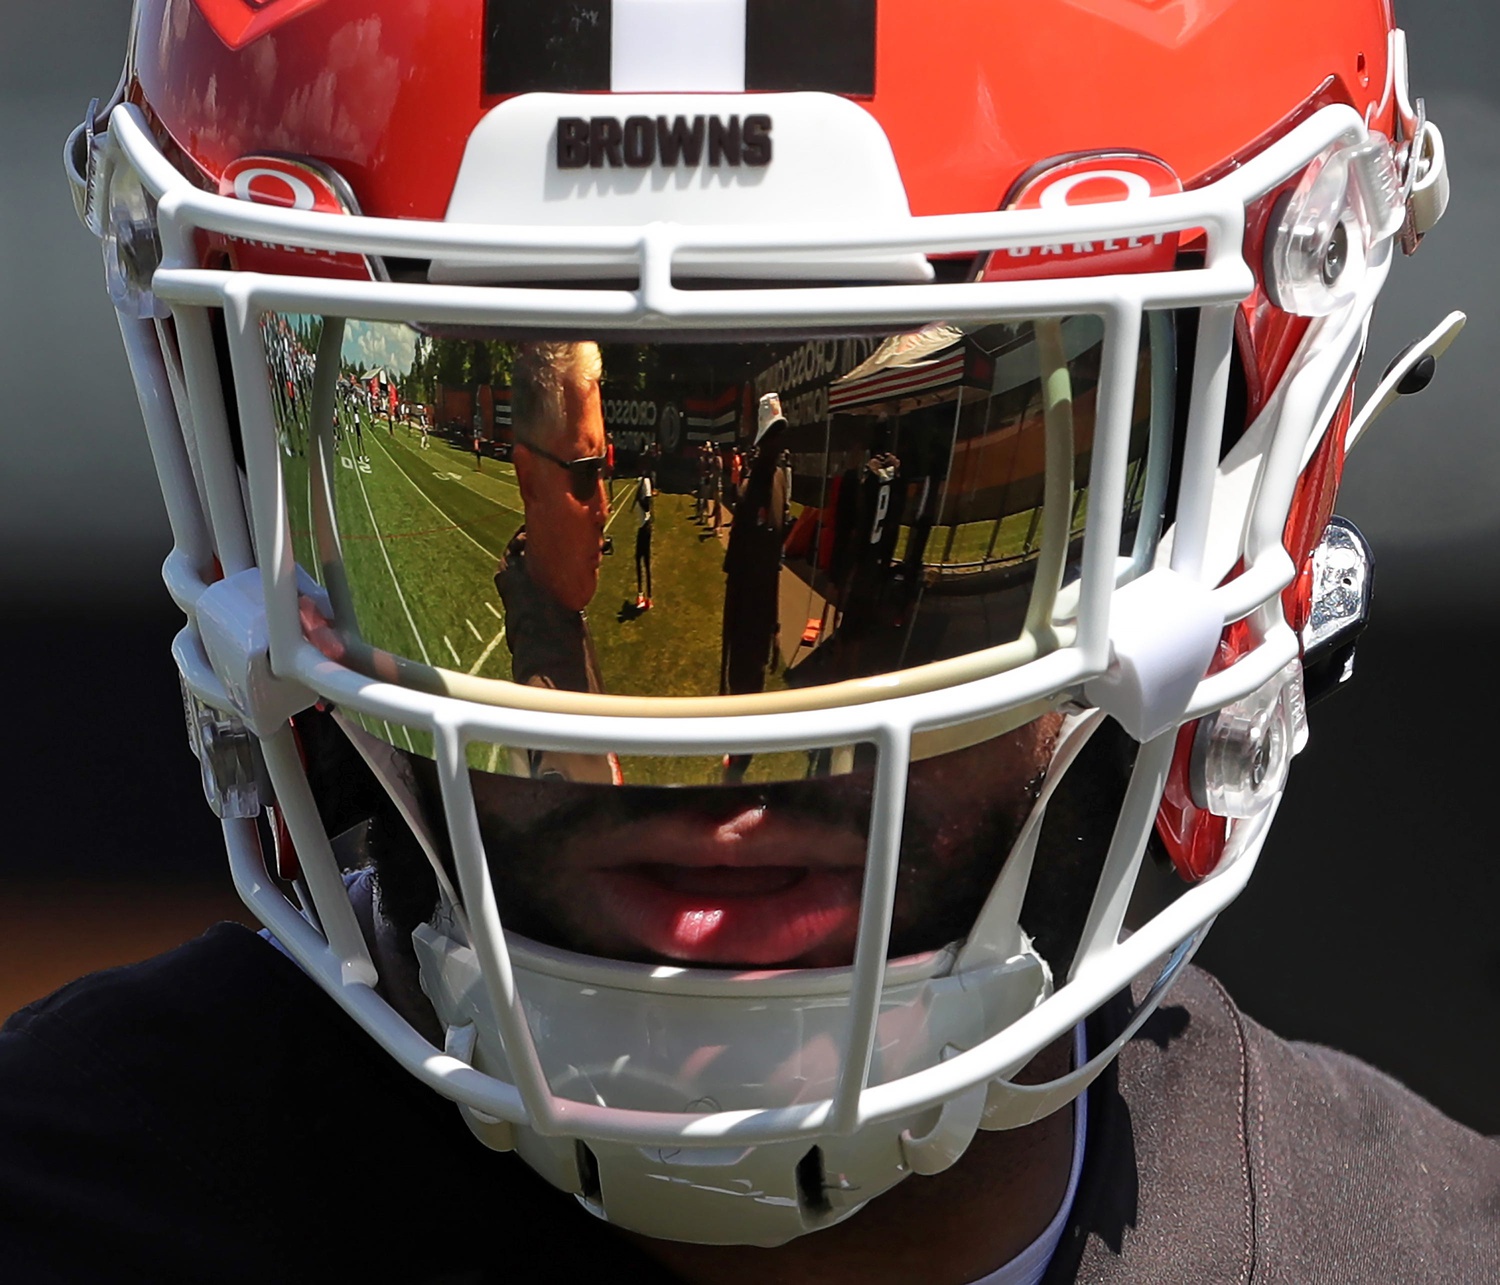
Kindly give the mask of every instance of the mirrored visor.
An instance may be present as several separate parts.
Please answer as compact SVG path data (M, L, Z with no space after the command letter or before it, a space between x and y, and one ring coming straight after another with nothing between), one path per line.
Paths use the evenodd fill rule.
M1100 317L931 325L910 332L797 340L631 343L439 337L399 324L272 313L261 324L297 562L328 590L333 619L310 621L310 637L360 668L388 656L402 665L559 690L659 698L734 695L813 688L1026 642L1052 615L1081 562L1106 330ZM1150 314L1138 350L1120 550L1123 577L1147 565L1163 522L1176 375L1171 315Z

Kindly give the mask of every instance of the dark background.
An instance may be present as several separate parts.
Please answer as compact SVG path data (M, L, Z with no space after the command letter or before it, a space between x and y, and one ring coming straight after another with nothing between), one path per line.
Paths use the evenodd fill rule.
M1492 656L1500 636L1500 440L1492 412L1500 328L1500 77L1500 10L1465 0L1407 0L1400 12L1411 38L1414 85L1447 138L1455 197L1448 217L1414 260L1397 262L1373 331L1370 365L1376 375L1396 351L1457 306L1471 322L1428 391L1391 411L1351 457L1340 511L1361 526L1377 550L1377 605L1353 685L1314 711L1312 735L1251 889L1223 916L1200 956L1250 1013L1285 1035L1321 1040L1366 1057L1480 1130L1500 1132L1494 1068L1500 1055L1500 861L1488 807L1500 787ZM0 540L0 668L7 734L0 746L7 837L0 854L0 1014L85 969L147 954L236 909L216 825L204 805L186 745L168 642L181 623L157 577L169 536L93 241L75 220L59 163L63 141L92 96L108 97L119 76L128 0L54 0L8 7L0 57Z

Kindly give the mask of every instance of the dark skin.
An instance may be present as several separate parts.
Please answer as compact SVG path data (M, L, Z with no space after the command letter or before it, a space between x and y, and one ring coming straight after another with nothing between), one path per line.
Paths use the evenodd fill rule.
M471 773L480 825L505 922L521 934L565 949L640 962L680 962L726 967L838 967L852 963L859 882L862 878L873 771L866 767L834 778L739 787L615 788ZM1005 736L911 765L890 951L897 957L938 948L966 934L1033 799L1059 724L1052 716ZM723 942L734 933L664 942L631 915L615 876L621 862L656 853L675 860L839 870L851 881L856 904L825 937L793 944ZM786 896L770 909L784 916L807 910ZM723 898L732 914L736 898Z
M904 1181L844 1222L772 1249L666 1242L624 1232L674 1276L685 1281L731 1285L785 1281L877 1285L918 1280L936 1285L966 1285L1003 1265L1036 1239L1056 1213L1067 1185L1073 1140L1072 1111L1060 1111L1022 1129L978 1134L959 1163L941 1174ZM1031 778L1049 754L1058 726L1054 716L1002 738L913 766L913 796L959 800L927 825L920 842L924 861L903 861L896 906L896 929L918 945L923 921L944 920L949 912L940 890L956 882L987 888L993 878L992 859L977 881L965 867L1029 808ZM572 869L571 840L541 848L561 855L562 871L552 862L521 881L498 888L507 921L530 915L524 928L573 949L620 951L619 926L610 919L609 903L587 895L588 866ZM377 962L392 1002L413 1024L435 1036L431 1014L416 984L414 961L397 934L374 932ZM504 850L516 856L526 835L501 836L485 823L486 800L526 810L522 782L476 774L475 784L492 865L511 866ZM1039 1054L1018 1078L1036 1083L1058 1078L1071 1068L1071 1041L1064 1038ZM533 830L553 810L540 792L524 830ZM567 885L580 896L555 900L548 890ZM599 832L585 816L581 839ZM997 811L1014 814L997 830ZM946 939L951 929L939 922L933 930ZM972 831L975 843L966 848L964 831ZM844 801L851 816L859 804Z

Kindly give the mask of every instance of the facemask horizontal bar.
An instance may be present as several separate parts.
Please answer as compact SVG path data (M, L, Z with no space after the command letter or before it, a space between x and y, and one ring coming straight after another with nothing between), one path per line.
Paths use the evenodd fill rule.
M290 244L397 257L498 256L565 245L572 253L593 251L606 260L615 255L639 256L692 250L813 254L824 251L947 253L1002 248L1093 236L1146 234L1203 227L1213 242L1237 239L1246 203L1286 180L1332 142L1361 142L1368 134L1356 111L1342 105L1325 108L1224 179L1191 192L1151 198L1140 202L1071 207L1067 209L917 217L887 226L779 227L722 225L707 227L659 224L643 229L608 227L492 227L293 212L206 194L191 185L159 152L138 108L124 104L111 115L111 136L161 205L163 222Z
M249 311L307 313L354 317L369 321L492 328L559 329L657 334L689 326L695 331L803 332L825 327L916 328L937 316L950 321L1013 321L1090 314L1113 320L1145 311L1236 304L1254 291L1254 274L1238 259L1219 267L1178 272L1071 279L941 285L799 288L751 290L679 290L669 285L639 291L487 286L447 286L262 275L209 269L160 268L152 284L159 298L175 305L220 307L230 303Z

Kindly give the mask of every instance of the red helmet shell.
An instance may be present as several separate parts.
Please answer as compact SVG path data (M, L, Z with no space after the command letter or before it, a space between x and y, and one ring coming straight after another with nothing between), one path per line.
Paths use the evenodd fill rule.
M1371 112L1384 94L1392 16L1389 0L1333 0L1311 5L1290 0L947 0L880 0L876 10L874 94L856 99L880 121L893 145L914 214L995 210L1020 176L1039 162L1083 151L1126 150L1159 157L1189 188L1253 149L1315 95ZM485 0L339 0L338 4L287 0L140 0L130 63L132 96L214 187L228 164L249 154L291 154L329 164L349 182L363 211L376 217L442 218L468 136L480 117L502 99L483 91Z

